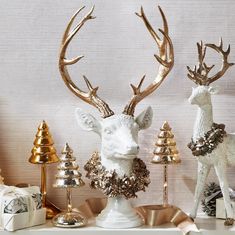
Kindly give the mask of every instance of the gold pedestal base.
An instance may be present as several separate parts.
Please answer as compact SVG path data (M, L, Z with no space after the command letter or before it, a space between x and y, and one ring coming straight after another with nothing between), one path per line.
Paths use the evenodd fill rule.
M63 212L55 216L52 220L53 225L58 227L69 228L81 227L86 225L87 223L87 219L79 213L77 212Z

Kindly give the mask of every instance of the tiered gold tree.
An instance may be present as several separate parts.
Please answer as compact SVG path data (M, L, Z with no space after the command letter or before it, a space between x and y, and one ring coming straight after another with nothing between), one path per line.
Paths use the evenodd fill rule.
M30 159L29 157L29 162L35 164L40 164L41 166L41 186L42 200L42 204L47 210L47 219L51 219L52 218L59 212L58 208L57 208L46 200L46 175L47 177L46 170L46 164L48 164L55 163L59 161L59 159L56 153L56 150L53 145L54 143L51 135L49 131L49 128L45 121L44 121L39 125L38 129L34 143L34 146L31 152L32 153Z
M176 146L176 142L175 142L173 133L171 132L171 128L168 123L168 122L165 121L163 125L160 129L160 133L158 134L157 139L153 153L152 163L157 164L162 164L164 168L164 174L163 181L164 179L163 190L163 206L166 207L168 206L168 165L171 164L177 164L181 162L180 158L179 157L179 153Z
M0 184L4 184L4 179L0 174ZM0 172L1 174L1 170L0 168Z
M54 185L54 187L62 188L66 188L67 192L67 211L59 214L54 217L52 221L55 226L62 227L80 227L85 225L87 221L85 217L81 214L77 212L72 211L72 207L71 188L77 188L82 186L85 184L81 177L82 176L80 172L78 170L79 168L76 162L76 158L73 155L73 151L69 146L67 142L62 152L62 155L60 159L60 162L57 168L58 172L56 176L56 181Z

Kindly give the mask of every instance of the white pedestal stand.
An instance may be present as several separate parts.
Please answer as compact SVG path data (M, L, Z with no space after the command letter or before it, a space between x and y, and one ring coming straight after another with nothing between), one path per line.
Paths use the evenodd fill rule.
M105 208L97 217L96 220L96 225L100 227L109 228L113 228L115 229L137 227L143 225L143 221L141 218L132 207L129 201L129 200L126 199L122 197L116 197L112 198L108 198L107 206Z

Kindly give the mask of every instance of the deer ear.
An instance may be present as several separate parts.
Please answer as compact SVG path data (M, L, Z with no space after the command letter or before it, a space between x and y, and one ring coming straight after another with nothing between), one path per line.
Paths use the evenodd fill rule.
M150 127L152 123L153 112L151 107L149 105L149 107L137 116L135 120L138 125L139 125L140 129L146 129Z
M219 91L219 87L218 86L214 87L211 87L211 85L208 89L209 93L213 95L218 93Z
M100 122L94 117L90 114L84 112L79 108L78 107L75 111L75 115L79 126L84 130L89 131L93 131L99 134L100 134L101 126Z

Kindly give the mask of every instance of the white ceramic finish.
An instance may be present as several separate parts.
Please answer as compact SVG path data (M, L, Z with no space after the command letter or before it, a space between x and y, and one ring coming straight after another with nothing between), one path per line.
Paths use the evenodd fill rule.
M140 130L148 128L151 124L153 115L151 106L145 110L135 118L131 116L122 114L117 114L99 121L94 117L90 114L85 113L80 108L76 109L76 118L80 127L85 130L90 131L94 131L100 136L101 140L101 147L100 151L101 157L101 163L107 170L111 171L115 170L120 178L124 175L129 176L131 172L132 164L133 159L136 158L139 152L138 137L138 133Z
M76 109L76 118L80 127L88 131L94 131L101 137L101 147L100 152L102 165L109 171L113 171L115 170L119 177L128 176L131 174L132 169L133 159L136 158L139 152L138 137L138 133L140 130L148 128L151 124L153 115L151 106L145 110L135 118L129 115L119 114L103 119L100 121L91 115L84 112L80 109ZM106 207L97 218L97 225L102 227L113 228L123 228L140 226L142 224L139 216L135 213L127 200L119 197L117 198L110 198Z
M124 228L128 228L137 227L143 225L143 220L137 214L132 207L129 200L124 199L126 198L121 197L118 197L114 198L108 198L108 200L106 208L97 216L96 221L96 225L101 227L108 228L117 228L115 229Z
M234 217L229 195L229 190L226 172L228 165L235 165L235 134L228 134L224 139L223 143L220 143L217 147L212 153L202 156L197 157L198 161L198 175L196 188L194 198L194 205L190 214L192 218L196 217L201 195L206 182L207 177L212 166L214 168L219 181L220 186L222 190L225 206L228 218L232 218ZM197 86L199 87L193 88L192 93L189 99L190 103L198 106L197 114L193 132L193 139L194 141L199 138L204 136L204 134L210 130L213 122L213 112L211 99L211 95L217 93L217 89L207 86Z

